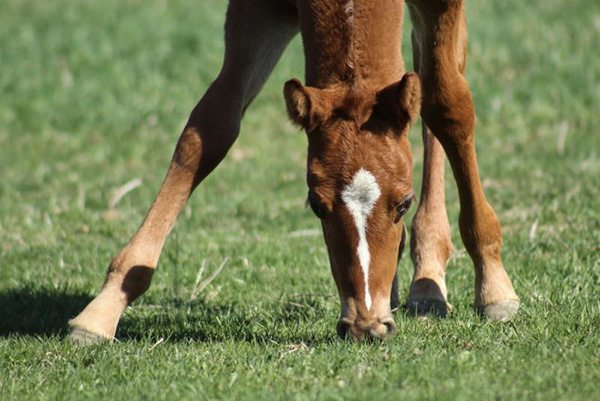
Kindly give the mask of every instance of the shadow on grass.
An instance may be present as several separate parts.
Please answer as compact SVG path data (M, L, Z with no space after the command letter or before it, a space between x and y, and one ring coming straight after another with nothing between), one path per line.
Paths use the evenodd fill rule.
M175 299L167 300L152 304L142 301L127 310L118 327L117 338L121 341L165 338L172 342L200 341L205 342L222 342L233 341L258 343L289 342L312 344L327 342L335 339L334 331L335 317L329 318L319 299L304 297L299 304L297 297L293 299L283 299L257 307L249 303L207 303L199 299L192 303ZM83 290L26 286L0 291L0 338L17 335L50 337L56 336L65 338L68 334L67 321L77 315L93 298ZM332 320L328 331L323 330L323 319Z
M303 342L308 345L335 340L335 316L330 316L323 308L318 306L319 301L305 298L302 306L294 300L283 299L278 302L263 304L259 307L255 307L250 303L208 303L198 300L192 303L172 300L155 304L141 304L129 309L122 319L117 332L117 338L122 341L164 338L171 342L199 341L204 342L247 342L264 344L279 343L296 343ZM323 330L325 320L330 321L327 330Z
M81 290L72 289L50 288L26 286L21 288L16 288L0 291L0 338L16 334L46 336L63 335L67 334L67 321L81 311L92 298Z

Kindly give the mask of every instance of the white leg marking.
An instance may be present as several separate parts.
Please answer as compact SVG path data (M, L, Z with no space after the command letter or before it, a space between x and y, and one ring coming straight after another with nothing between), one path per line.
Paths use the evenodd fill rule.
M369 278L370 256L369 245L366 237L367 221L370 214L377 200L380 196L381 192L374 176L362 167L355 175L351 183L346 186L342 193L342 199L353 218L358 231L359 241L357 249L357 253L363 273L365 285L365 302L369 311L372 303L369 287Z

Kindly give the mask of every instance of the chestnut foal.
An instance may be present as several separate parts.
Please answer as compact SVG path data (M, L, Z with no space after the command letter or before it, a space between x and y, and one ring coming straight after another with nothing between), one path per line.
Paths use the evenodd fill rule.
M446 264L452 247L444 197L444 152L448 156L457 182L460 199L460 233L475 266L475 308L493 320L508 320L516 314L519 302L500 259L501 239L499 220L486 200L478 173L474 142L474 107L464 76L467 39L463 0L406 0L414 26L412 34L414 60L418 74L405 74L401 52L404 0L230 0L225 29L226 48L223 69L193 111L177 145L167 176L146 218L127 246L113 259L99 295L71 322L72 338L83 343L113 338L124 308L148 289L166 238L184 204L198 184L217 166L237 138L243 113L262 87L290 40L300 31L304 42L306 87L296 80L286 82L284 92L289 117L306 130L308 139L308 200L315 214L320 217L332 271L341 300L341 316L337 326L339 336L360 339L366 336L385 338L393 333L395 326L391 312L397 305L396 265L406 235L402 219L414 198L411 155L408 137L409 126L420 113L424 122L423 137L425 145L424 175L418 210L412 224L411 254L415 269L406 306L415 311L445 315L448 309L445 279Z

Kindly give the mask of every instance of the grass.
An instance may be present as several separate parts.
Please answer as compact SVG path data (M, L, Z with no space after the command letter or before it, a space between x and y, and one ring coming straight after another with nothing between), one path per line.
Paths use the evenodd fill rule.
M503 258L523 304L518 318L509 324L488 323L472 313L473 269L457 232L457 191L448 172L448 204L456 250L448 266L449 297L456 310L448 319L416 319L397 313L398 336L382 344L350 344L337 340L334 329L339 304L321 235L294 236L300 230L318 230L318 222L304 206L306 138L286 121L281 90L286 79L303 76L301 42L296 38L244 120L241 137L223 164L203 184L186 207L166 245L157 274L148 293L127 310L118 329L119 342L80 349L65 341L66 320L78 313L98 290L109 261L137 228L161 182L186 116L219 70L223 51L222 32L225 1L33 1L3 0L0 21L0 399L261 399L497 399L568 400L597 398L600 375L600 84L600 3L594 0L470 1L467 6L470 34L468 77L477 107L477 143L485 189L503 224L504 241ZM230 259L223 272L191 302L196 275L204 260L208 275L226 258ZM138 177L143 182L110 210L108 205L115 189ZM420 176L422 158L419 127L412 128L415 177ZM412 267L406 257L400 264L402 297L406 295Z

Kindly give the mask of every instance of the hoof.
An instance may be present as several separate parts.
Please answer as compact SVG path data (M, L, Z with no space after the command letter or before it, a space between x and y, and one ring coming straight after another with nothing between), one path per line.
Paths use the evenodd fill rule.
M422 300L408 301L403 307L410 313L416 316L420 316L429 315L444 318L446 317L450 309L449 304L446 302L439 300L432 299L430 300Z
M501 301L493 303L488 305L482 306L476 306L477 311L482 315L493 321L508 321L514 318L518 311L520 304L518 300L509 300L505 301Z
M76 327L72 327L71 332L69 336L70 340L77 345L82 346L87 346L104 342L108 342L112 340L107 337L93 333L84 329Z

